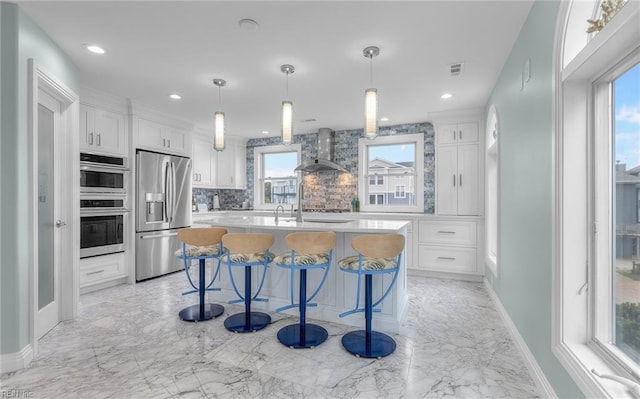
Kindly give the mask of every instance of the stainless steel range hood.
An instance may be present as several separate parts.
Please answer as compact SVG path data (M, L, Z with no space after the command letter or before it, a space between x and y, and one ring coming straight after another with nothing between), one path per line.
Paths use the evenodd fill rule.
M328 171L335 171L348 172L347 170L333 161L334 145L334 132L328 128L320 128L318 131L318 152L317 159L303 162L295 168L295 171L309 172Z

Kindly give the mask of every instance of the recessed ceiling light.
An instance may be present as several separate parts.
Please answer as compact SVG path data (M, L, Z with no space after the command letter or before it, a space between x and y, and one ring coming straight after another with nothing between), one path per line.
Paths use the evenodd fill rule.
M264 134L268 134L271 133L267 130L262 130L261 133Z
M385 122L389 120L389 118L387 117L384 117L380 118L381 123L382 122Z
M440 96L442 97L440 98L445 99L449 99L453 97L453 94L449 93L446 93Z
M239 27L243 30L251 31L253 30L257 30L258 26L259 26L257 22L255 20L247 18L243 18L245 19L241 19L238 23Z
M169 93L169 98L173 99L174 100L178 100L182 99L182 96L176 93L171 93L170 95Z
M85 45L86 49L91 52L95 54L105 54L106 51L101 47L97 45Z

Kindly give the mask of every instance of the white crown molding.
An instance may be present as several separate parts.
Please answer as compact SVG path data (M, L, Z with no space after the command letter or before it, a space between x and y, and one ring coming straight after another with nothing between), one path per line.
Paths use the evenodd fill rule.
M128 114L128 103L126 98L121 97L106 93L90 87L84 86L80 88L80 103L84 105L94 106L121 114Z
M506 310L485 277L484 285L491 299L515 342L518 349L524 360L526 366L538 390L541 397L556 399L558 397L534 357Z
M485 111L486 110L482 107L475 108L452 110L437 112L430 112L428 116L427 121L432 123L434 125L469 122L478 121L482 121Z
M23 349L18 352L5 354L0 354L0 374L16 371L21 369L26 368L33 359L33 351L31 345L26 345Z
M195 124L191 121L175 116L166 114L136 100L128 99L128 113L133 117L137 117L150 120L151 121L169 126L189 132L194 131Z

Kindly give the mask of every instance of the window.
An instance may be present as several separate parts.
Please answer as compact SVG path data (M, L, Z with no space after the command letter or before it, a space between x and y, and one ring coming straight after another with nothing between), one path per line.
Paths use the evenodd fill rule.
M373 195L369 195L369 202L370 204L379 205L383 205L384 203L384 196L383 194L379 194L375 195L371 194Z
M594 223L607 220L608 226L604 227L601 234L595 233L593 237L596 253L594 260L594 274L598 283L594 291L595 299L594 339L603 350L631 366L637 368L640 363L640 258L638 254L640 247L640 225L637 220L637 214L640 161L640 62L627 69L628 63L624 62L594 86L596 123L594 132L595 170L609 170L608 174L595 172L595 184Z
M283 145L258 147L254 148L254 208L274 208L280 205L289 206L297 203L297 198L298 176L294 170L296 166L300 163L300 158L301 148L300 143L288 146Z
M626 387L614 381L596 377L590 370L640 381L639 360L640 315L637 310L640 299L640 287L633 277L638 267L638 246L636 242L638 197L638 166L640 162L640 35L637 29L637 22L640 15L640 3L629 1L597 36L598 40L586 41L581 27L600 3L577 2L561 4L558 25L555 64L556 90L555 179L554 231L552 241L554 246L553 307L553 352L587 397L630 397Z
M359 197L367 200L360 204L363 211L424 212L423 200L424 196L424 174L423 170L424 158L424 139L422 134L407 134L409 135L385 136L378 136L374 141L362 137L359 141Z

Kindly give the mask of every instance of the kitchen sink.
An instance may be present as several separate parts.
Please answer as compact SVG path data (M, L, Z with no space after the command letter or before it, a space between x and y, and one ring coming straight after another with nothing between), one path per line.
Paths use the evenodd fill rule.
M354 220L342 219L311 219L305 218L304 220L305 222L322 223L346 223L351 222Z

